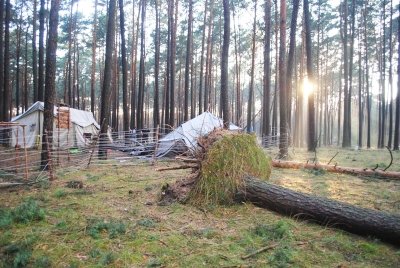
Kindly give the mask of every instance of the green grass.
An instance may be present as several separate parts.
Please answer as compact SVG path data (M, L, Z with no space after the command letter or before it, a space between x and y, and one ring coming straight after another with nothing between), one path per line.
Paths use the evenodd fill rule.
M184 171L155 172L156 167L165 167L172 164L160 161L155 167L148 164L110 167L95 166L87 170L68 172L47 188L20 189L15 192L1 191L0 196L0 223L4 221L6 227L0 228L0 267L26 266L31 267L199 267L335 267L341 265L347 267L397 267L400 262L400 249L371 238L354 235L338 230L282 216L276 213L248 204L236 204L229 206L215 206L210 210L199 209L190 205L174 204L167 206L156 206L162 183L171 183L188 174ZM362 178L328 173L319 175L300 170L272 169L270 182L296 190L323 196L360 206L399 214L400 182L394 181ZM72 179L84 181L85 189L63 189L64 184ZM240 257L275 243L277 247L244 260ZM365 157L362 150L358 155L353 155L343 165L354 164L353 157L360 161ZM14 222L15 211L19 211L25 220ZM66 192L65 196L57 197L57 192L61 189ZM397 169L400 163L396 161L392 169ZM327 151L328 162L331 156ZM86 194L73 194L85 191ZM150 200L153 205L146 205ZM93 177L102 179L88 179Z
M13 223L20 223L24 224L28 223L32 221L39 221L45 219L45 211L41 208L39 206L36 200L32 199L33 198L28 198L19 205L13 209L0 208L0 230L9 227Z

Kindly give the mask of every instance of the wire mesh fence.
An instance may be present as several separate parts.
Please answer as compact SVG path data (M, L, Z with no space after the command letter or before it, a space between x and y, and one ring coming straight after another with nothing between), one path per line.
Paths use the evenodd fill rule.
M23 125L12 123L0 123L0 182L36 182L53 177L55 172L72 172L93 165L135 165L155 158L158 140L172 130L168 129L143 129L124 132L110 132L103 135L90 135L87 133L66 133L66 129L60 129L56 128L54 132L41 135L23 130L27 127ZM170 152L177 154L182 152L174 147ZM48 159L48 161L42 161L42 158Z
M185 153L188 148L184 141L179 139L167 138L172 135L170 128L150 128L127 131L111 132L101 135L90 133L81 133L71 130L55 128L54 132L43 135L27 130L25 125L11 123L0 123L0 183L36 182L53 178L57 172L65 173L72 172L96 165L106 166L121 165L136 165L149 160L155 161L159 156L171 156ZM280 143L285 142L290 145L289 135L284 140L277 134L258 138L261 145L268 149L276 148ZM159 140L163 138L167 140L168 153L160 152L160 146L166 146ZM41 161L44 157L47 161Z

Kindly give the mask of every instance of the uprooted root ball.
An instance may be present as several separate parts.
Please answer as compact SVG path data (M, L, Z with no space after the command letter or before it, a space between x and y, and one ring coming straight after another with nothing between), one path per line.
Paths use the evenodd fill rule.
M188 202L196 206L215 205L228 205L234 203L234 197L238 189L242 184L242 178L246 175L251 175L259 178L263 180L268 180L271 172L271 158L265 155L264 150L257 144L255 135L232 132L218 129L212 132L207 136L200 138L198 142L202 149L197 155L200 161L199 170L195 171L198 175L193 187L189 193Z

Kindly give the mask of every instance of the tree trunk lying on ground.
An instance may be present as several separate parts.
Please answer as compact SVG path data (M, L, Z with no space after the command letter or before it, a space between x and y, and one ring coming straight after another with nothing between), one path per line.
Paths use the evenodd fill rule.
M358 175L372 177L392 179L400 179L400 172L389 171L385 171L376 169L345 167L340 166L323 164L315 163L305 163L292 161L288 161L272 160L272 166L275 167L282 168L305 169L321 169L330 172L341 173L353 175Z
M252 202L255 205L297 218L309 220L330 227L340 228L355 234L370 235L400 246L400 215L393 215L383 212L359 207L321 197L313 196L303 193L298 192L279 186L264 182L252 177L246 177L244 180L244 186L239 189L238 199Z
M340 228L353 233L373 236L400 246L400 215L393 215L383 212L357 207L349 204L297 192L262 181L268 180L270 173L270 158L266 157L262 149L258 148L255 137L248 134L232 133L221 130L215 130L207 136L201 137L198 141L200 147L193 158L178 158L182 162L180 166L174 168L189 168L193 171L188 177L171 185L163 185L160 204L168 204L175 201L191 203L196 206L219 205L225 205L240 201L249 201L258 206L270 209L289 216L305 219L330 227ZM312 164L312 168L321 167ZM293 165L298 168L305 167L303 166Z

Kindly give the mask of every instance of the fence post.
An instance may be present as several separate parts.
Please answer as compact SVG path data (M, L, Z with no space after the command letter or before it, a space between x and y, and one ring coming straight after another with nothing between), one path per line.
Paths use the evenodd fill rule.
M16 143L14 147L15 151L16 168L15 171L18 175L19 161L19 152L18 154L19 146L20 146L18 142L19 138L19 128L17 125L16 130ZM12 132L12 127L10 127L10 128Z
M49 174L49 180L52 181L55 179L54 176L53 172L52 159L51 152L52 144L49 143L48 134L48 132L46 128L45 132L47 147L47 151L48 159L47 166Z
M26 140L25 133L26 135L25 129L25 125L22 125L23 131L23 136L24 152L25 169L24 176L25 174L25 180L28 180L28 158L26 144Z

